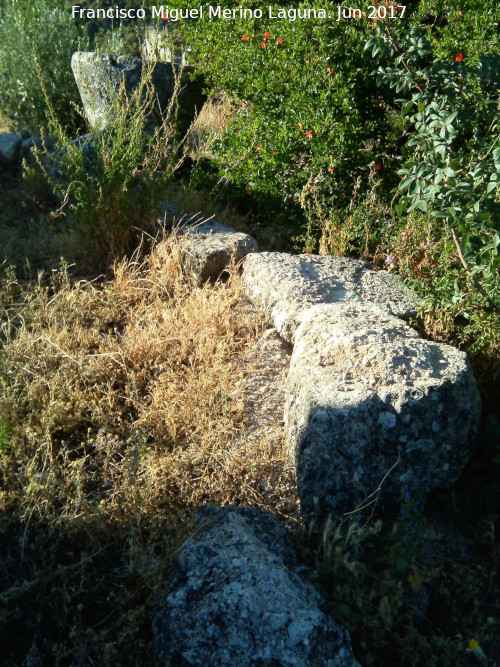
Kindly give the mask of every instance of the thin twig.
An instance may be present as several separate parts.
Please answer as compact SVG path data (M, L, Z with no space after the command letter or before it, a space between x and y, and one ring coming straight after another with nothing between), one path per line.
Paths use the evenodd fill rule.
M453 237L459 258L464 268L472 280L475 287L487 301L489 306L495 311L499 312L499 309L495 303L491 300L489 296L480 283L476 276L472 275L467 263L463 255L461 247L454 228L451 228L452 237Z

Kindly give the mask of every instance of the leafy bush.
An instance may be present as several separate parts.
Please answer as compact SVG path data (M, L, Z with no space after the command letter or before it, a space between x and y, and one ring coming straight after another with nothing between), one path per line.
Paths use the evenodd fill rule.
M70 65L72 53L80 48L85 49L88 43L84 29L76 23L62 1L44 0L34 3L23 0L4 0L0 15L0 113L14 128L39 131L46 121L46 105L41 83L45 86L48 97L60 122L72 128L82 124L82 120L77 113L75 104L79 105L79 95Z
M433 56L430 43L418 26L409 31L385 27L379 30L365 45L375 55L381 53L391 64L379 67L379 82L386 83L403 97L401 112L411 130L403 155L406 163L398 172L402 179L397 190L402 193L401 204L396 208L399 214L416 209L426 212L448 224L454 239L461 238L461 246L458 250L465 267L476 277L481 276L480 290L492 301L498 297L498 271L500 267L500 199L498 195L500 183L500 130L498 123L500 80L500 56L484 54L477 65L466 65L461 51L455 54L453 60ZM477 111L471 116L470 109Z
M298 19L294 22L252 19L217 20L205 18L185 28L185 36L191 47L194 61L206 76L213 90L224 90L245 103L237 107L234 124L223 138L217 150L223 172L255 198L278 197L299 203L303 190L319 184L334 205L339 206L349 200L355 177L361 169L368 174L368 165L373 159L372 151L361 152L359 148L375 130L374 120L366 115L365 99L369 89L376 93L374 81L362 81L364 33L353 22L345 21L332 25L329 19ZM331 12L331 4L302 2L296 10L322 9ZM242 9L252 7L253 3L241 2Z
M239 103L235 106L234 121L219 144L217 154L222 175L273 218L275 202L297 202L303 212L301 245L305 250L339 254L353 253L375 261L377 266L401 271L425 300L423 315L429 334L464 344L478 356L485 355L498 365L500 269L499 188L500 179L499 68L496 1L487 0L478 8L475 2L421 0L408 6L404 18L371 21L366 18L335 21L331 19L301 19L294 22L243 19L199 21L183 30L192 47L192 61L203 71L212 89L229 91ZM295 7L302 11L314 5L304 1ZM243 9L255 5L245 0L238 5Z

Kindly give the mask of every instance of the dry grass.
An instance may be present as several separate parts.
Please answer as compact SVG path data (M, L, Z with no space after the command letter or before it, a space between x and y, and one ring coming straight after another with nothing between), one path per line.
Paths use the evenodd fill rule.
M8 132L12 131L12 128L9 122L5 120L1 115L0 118L0 134L8 133Z
M2 352L2 413L13 429L3 462L4 509L18 499L25 510L43 517L91 517L116 510L135 511L139 502L141 514L160 501L174 508L198 505L202 502L254 502L256 497L247 487L243 473L245 454L240 444L235 452L230 446L244 428L244 405L233 386L238 374L237 358L255 341L262 325L240 306L238 278L234 277L229 285L192 289L183 278L177 241L160 242L143 263L128 260L115 267L115 279L106 285L82 282L71 285L64 270L52 276L52 287L39 283L33 293L26 292L23 308L13 317L14 303L6 304L3 328L6 341ZM266 466L270 452L248 452L253 471ZM12 281L6 291L12 293L19 286ZM51 486L54 490L41 500Z
M225 284L192 289L182 274L179 241L173 237L157 244L142 262L136 257L116 265L112 282L71 282L64 268L26 288L13 277L3 283L2 344L0 348L0 506L10 519L4 530L12 547L6 558L21 554L30 574L15 573L1 599L8 607L30 595L35 608L49 604L46 588L56 580L67 593L52 606L69 619L82 604L79 622L73 619L75 638L64 621L57 636L68 655L76 656L76 636L83 656L81 664L91 664L92 657L108 652L110 663L139 664L151 652L150 619L159 576L168 568L195 508L205 503L253 505L284 514L291 508L292 476L281 443L264 439L247 447L245 440L245 403L238 362L254 344L263 326L242 304L237 273ZM91 631L88 619L99 600L98 619L108 610L111 590L125 606L116 618ZM66 570L66 539L82 546ZM54 551L53 561L32 551L34 537L44 540L44 552ZM85 578L84 593L74 582L76 575ZM132 636L136 645L130 656L126 647ZM28 588L19 585L19 576L28 578ZM3 621L13 622L8 612Z

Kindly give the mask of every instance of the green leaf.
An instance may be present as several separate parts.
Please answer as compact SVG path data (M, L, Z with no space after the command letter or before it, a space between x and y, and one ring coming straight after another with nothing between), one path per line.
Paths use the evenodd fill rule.
M403 106L401 112L403 116L407 115L410 110L412 109L413 105L414 104L412 100L410 100Z

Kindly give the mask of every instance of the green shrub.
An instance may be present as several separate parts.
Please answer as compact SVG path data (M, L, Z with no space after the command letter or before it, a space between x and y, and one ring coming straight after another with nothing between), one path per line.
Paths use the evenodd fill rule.
M426 39L420 27L416 26L410 31L384 26L367 43L366 48L371 49L373 55L381 54L388 63L379 68L379 81L390 86L400 96L401 114L406 120L409 137L402 152L404 164L398 171L401 181L398 188L401 202L396 208L399 214L416 209L427 212L449 226L463 264L478 283L478 289L493 303L498 297L498 278L500 266L500 130L499 126L500 57L487 52L482 55L477 64L469 64L461 51L445 59L432 53L431 43Z
M16 129L28 129L37 133L46 122L46 106L41 80L44 85L51 104L60 122L73 129L83 123L76 108L79 104L79 95L71 68L71 56L74 51L87 48L88 42L84 29L71 18L71 12L65 9L63 1L45 0L35 3L24 0L4 0L0 15L0 114Z
M261 209L293 201L302 207L304 230L298 238L306 251L362 255L380 267L400 271L424 298L424 319L429 334L467 346L478 358L487 356L489 368L498 364L500 269L499 186L500 181L498 11L496 0L482 3L422 0L408 5L404 18L373 22L365 18L336 21L327 19L274 20L206 20L193 22L183 31L192 48L192 61L202 70L213 90L225 89L243 103L235 106L234 121L219 143L217 155L224 182L231 182ZM241 0L240 8L255 6L251 1ZM313 7L313 3L301 2L295 8Z
M327 195L331 205L339 206L348 201L357 175L370 173L368 166L375 156L368 145L370 135L377 134L375 117L382 114L367 114L366 99L371 92L378 94L372 79L363 81L363 50L365 29L352 20L332 24L332 20L312 17L289 22L285 20L249 19L220 20L204 18L184 28L185 36L192 49L193 60L207 78L212 90L226 90L235 98L245 103L237 107L234 124L220 142L217 152L223 173L255 199L275 197L299 203L304 190L316 185ZM313 8L331 11L331 4L302 2L296 6L302 11ZM257 5L249 2L241 2L242 9Z

